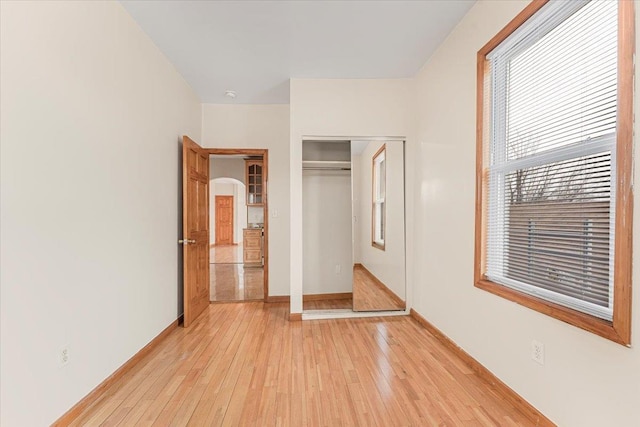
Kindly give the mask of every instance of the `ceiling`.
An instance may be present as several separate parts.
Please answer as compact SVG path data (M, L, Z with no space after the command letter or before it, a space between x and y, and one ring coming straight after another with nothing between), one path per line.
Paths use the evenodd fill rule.
M400 78L413 76L473 4L472 0L374 1L122 1L124 7L171 61L204 103L225 103L252 104L289 103L289 78ZM233 90L238 94L235 99L225 97L225 90Z

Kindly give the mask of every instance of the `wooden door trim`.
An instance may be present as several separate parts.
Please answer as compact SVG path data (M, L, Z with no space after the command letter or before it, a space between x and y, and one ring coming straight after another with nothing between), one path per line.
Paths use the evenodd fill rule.
M217 202L218 198L231 198L231 235L232 235L230 244L224 246L234 245L235 235L235 221L234 217L235 213L235 206L234 208L235 201L235 197L232 195L218 195L216 194L214 198L214 207L216 215L215 218L215 223L214 225L216 234L215 239L215 245L218 245L219 238L218 231L218 219L219 221L218 212L218 204Z
M264 245L263 249L264 257L264 264L263 268L264 274L264 301L267 301L269 294L269 234L268 183L268 157L269 149L264 149L246 148L242 149L232 148L202 148L209 155L235 155L258 156L262 156L263 164L263 181L262 179L263 189L264 237Z

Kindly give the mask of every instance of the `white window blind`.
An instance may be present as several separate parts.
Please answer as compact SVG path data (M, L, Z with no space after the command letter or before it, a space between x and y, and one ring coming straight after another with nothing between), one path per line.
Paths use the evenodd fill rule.
M487 175L488 193L486 255L486 277L497 283L608 320L612 320L615 198L615 160L617 97L617 1L551 1L487 55L490 72L485 82L485 92L490 94L489 143L484 145L489 166Z

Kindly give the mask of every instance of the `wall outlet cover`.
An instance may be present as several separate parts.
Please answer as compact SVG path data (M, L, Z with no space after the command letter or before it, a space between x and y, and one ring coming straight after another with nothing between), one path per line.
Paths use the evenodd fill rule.
M531 358L537 363L541 365L544 365L545 360L544 355L544 344L538 341L534 340L531 343Z
M69 345L65 345L60 348L58 355L58 360L60 365L63 366L67 365L69 361Z

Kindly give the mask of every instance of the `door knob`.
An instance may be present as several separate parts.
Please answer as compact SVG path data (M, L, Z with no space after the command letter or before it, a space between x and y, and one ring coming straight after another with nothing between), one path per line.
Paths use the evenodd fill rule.
M196 242L196 240L192 239L180 239L178 242L183 245L195 244Z

